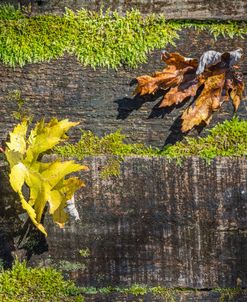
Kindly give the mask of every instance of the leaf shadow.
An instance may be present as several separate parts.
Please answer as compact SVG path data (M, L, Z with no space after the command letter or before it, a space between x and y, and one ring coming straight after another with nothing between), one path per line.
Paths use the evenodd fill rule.
M125 120L133 111L136 111L140 109L145 103L150 102L154 102L164 94L164 91L160 90L155 93L156 94L144 95L145 96L137 95L133 98L125 97L121 99L118 99L114 101L118 106L117 110L118 112L117 119Z
M175 143L183 140L186 135L187 137L188 132L184 133L181 129L182 125L182 118L181 120L182 114L180 114L175 120L169 129L170 133L166 139L163 146L164 147L168 145L172 145L175 144Z
M162 119L173 111L184 107L186 103L185 111L189 106L193 106L195 101L201 93L203 89L204 85L202 85L199 87L195 96L189 96L180 103L168 107L162 108L159 107L165 94L169 91L169 89L165 90L161 89L157 90L154 94L141 95L137 95L133 98L127 97L113 101L118 104L118 112L117 119L125 120L132 112L140 109L145 103L149 102L153 102L159 99L159 101L153 106L149 115L147 119L162 118ZM182 114L180 114L175 120L169 129L170 133L165 140L163 147L164 147L170 144L174 144L179 141L183 140L188 134L190 131L186 132L182 132L181 127L182 129ZM206 124L202 124L193 128L199 133L205 128ZM136 83L132 82L131 85Z
M163 148L168 145L173 145L178 142L183 140L191 131L191 130L186 132L182 132L181 127L182 129L182 118L181 120L182 114L180 114L173 123L169 129L170 133L166 139L164 143ZM199 125L194 127L193 133L195 131L198 135L202 132L207 125L206 123L202 123Z
M151 112L148 117L148 119L157 118L162 117L160 118L164 118L166 116L164 115L170 114L173 110L178 109L179 109L185 105L190 99L190 97L189 97L185 99L180 104L174 105L167 107L161 108L159 107L162 102L162 99L153 107ZM163 90L163 96L165 95Z

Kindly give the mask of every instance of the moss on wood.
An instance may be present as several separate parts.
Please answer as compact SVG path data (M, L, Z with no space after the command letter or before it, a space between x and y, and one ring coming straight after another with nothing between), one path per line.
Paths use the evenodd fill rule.
M18 65L23 66L28 63L33 63L52 60L62 56L66 53L76 56L83 66L116 68L123 65L127 65L131 67L135 67L140 63L146 62L147 54L155 49L161 49L165 48L167 44L174 44L179 37L179 33L182 29L193 27L199 30L205 30L211 32L216 39L219 35L231 38L238 37L244 38L247 32L247 22L218 22L214 21L210 22L182 21L165 20L164 16L158 15L151 15L144 17L136 10L128 11L123 17L116 11L112 12L108 10L106 13L100 12L94 12L83 9L75 13L68 9L63 16L45 15L28 17L22 14L20 10L16 10L11 6L0 6L0 61L10 66L14 67Z
M155 148L151 146L146 146L142 144L129 144L124 142L125 136L119 131L106 135L102 138L97 137L91 131L82 131L81 139L75 144L66 143L65 146L57 147L54 151L61 156L66 157L73 157L82 160L87 156L93 156L104 155L109 157L109 165L105 167L106 171L102 171L105 176L113 175L117 176L120 171L120 163L124 158L126 156L132 156L136 155L143 156L164 156L170 159L174 159L179 162L185 158L191 156L199 156L209 161L218 156L243 156L247 155L247 121L234 117L233 119L225 121L216 125L215 127L208 131L208 136L196 138L190 137L184 138L184 140L173 145L169 145L162 149Z

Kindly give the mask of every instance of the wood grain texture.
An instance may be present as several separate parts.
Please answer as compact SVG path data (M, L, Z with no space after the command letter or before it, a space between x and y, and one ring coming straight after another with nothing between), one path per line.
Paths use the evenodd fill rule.
M64 12L66 7L76 10L83 8L99 11L102 6L105 9L110 8L114 11L116 9L124 14L127 10L136 9L140 10L142 14L161 13L165 15L167 19L198 19L202 20L209 19L215 19L224 20L228 19L241 20L246 20L247 10L247 2L244 0L172 0L112 0L105 1L95 0L88 1L84 0L43 0L39 1L31 0L34 4L34 11L37 13L55 13L59 14ZM27 0L21 0L24 3L29 1ZM8 0L13 3L13 0ZM6 0L2 1L6 3Z
M23 227L20 204L15 194L11 193L6 176L6 166L1 163L0 184L0 240L0 258L4 259L6 266L10 265L16 255L21 259L29 259L31 265L43 264L60 266L68 276L84 286L113 286L128 287L135 283L153 286L192 288L197 290L178 294L176 302L220 302L220 295L211 290L216 287L236 287L239 283L243 288L247 288L247 206L247 158L217 158L209 165L199 158L189 158L180 166L163 158L129 157L121 164L121 172L118 178L104 180L100 179L100 172L107 159L103 157L91 157L84 161L90 168L89 172L80 173L80 177L86 180L87 185L76 194L76 204L82 220L78 222L70 221L64 229L59 229L47 215L45 222L48 231L48 248L45 242L33 251L32 257L22 248L16 246ZM139 301L139 297L116 294L86 296L86 302L128 302ZM163 302L166 300L147 294L142 301ZM245 302L247 297L241 295L235 298L234 302ZM79 252L84 249L89 249L89 256L83 257ZM69 271L65 268L73 267Z
M169 300L163 297L159 297L149 294L148 294L144 296L126 295L115 294L111 294L106 296L105 295L101 295L91 296L89 295L85 297L85 302L169 302ZM214 292L209 290L205 290L204 292L200 292L200 291L192 293L182 293L177 295L176 298L176 302L221 302L220 299L220 294L218 294ZM234 302L246 302L247 296L245 295L246 296L240 295L242 296L238 296L234 297Z
M135 88L129 86L130 81L134 78L143 74L150 74L156 70L160 70L164 67L160 60L160 50L156 50L149 55L146 64L142 64L136 69L131 69L124 67L115 70L103 68L92 69L81 66L74 57L66 56L48 63L30 64L22 68L11 68L0 64L0 99L1 103L0 112L0 139L6 139L7 133L13 126L14 120L11 115L16 108L16 104L12 100L8 100L8 94L15 89L21 90L23 98L28 99L26 106L36 118L56 116L60 118L68 118L75 121L80 121L80 127L87 130L91 130L100 135L115 131L120 128L126 134L129 141L138 142L161 146L167 141L177 139L176 131L171 135L170 129L176 119L182 112L183 108L179 108L172 111L165 109L155 108L161 98L149 97L133 99L132 93ZM247 52L247 39L226 39L222 37L216 41L210 34L204 31L199 33L192 29L181 31L176 47L171 46L167 47L167 51L177 51L187 56L199 58L203 51L210 49L221 51L231 50L241 47ZM233 115L232 104L224 104L219 113L214 114L212 125ZM246 102L242 102L238 112L241 117L246 117ZM240 64L243 72L247 73L247 56L245 55ZM70 133L73 140L78 140L81 131L75 131Z
M153 158L131 157L122 162L120 177L103 181L99 175L102 166L105 162L105 158L90 158L85 161L91 170L80 175L87 180L87 186L77 194L76 199L81 221L69 223L64 229L60 229L47 220L48 234L49 256L57 263L62 260L84 263L87 268L71 272L70 276L83 285L98 286L128 286L134 283L157 286L208 289L219 287L235 287L239 279L243 287L247 287L247 206L247 158L218 158L209 165L201 159L191 158L185 161L181 167L162 158ZM90 256L81 258L79 250L89 248Z

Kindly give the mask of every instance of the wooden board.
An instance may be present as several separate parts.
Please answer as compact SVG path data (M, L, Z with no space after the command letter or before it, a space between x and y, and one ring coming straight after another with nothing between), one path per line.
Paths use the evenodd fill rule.
M142 14L161 13L165 15L167 19L197 19L204 20L211 19L226 20L230 19L235 20L246 20L247 12L247 2L244 0L151 0L109 0L105 1L93 0L89 1L83 0L43 0L39 1L31 0L34 3L33 10L37 13L55 13L59 14L64 12L66 7L76 10L83 8L99 11L102 7L104 10L108 8L112 10L116 9L121 12L124 13L129 10L134 9L138 9ZM25 4L30 0L21 0L19 1ZM11 2L17 3L17 1L9 0ZM2 2L9 2L5 0Z
M28 100L25 105L35 119L43 117L49 118L53 116L60 118L68 118L74 121L79 121L82 129L90 130L99 135L103 135L121 128L130 142L140 142L160 146L167 142L173 142L180 137L176 131L171 133L170 129L174 124L175 120L181 113L183 108L176 109L171 112L166 109L156 109L156 104L160 101L151 97L133 99L132 93L135 88L129 86L130 81L134 78L143 74L151 74L156 70L161 70L164 66L160 60L160 50L156 50L148 56L147 63L141 65L136 69L131 69L124 67L115 70L103 68L92 69L81 66L74 57L65 56L65 57L48 63L30 64L22 68L10 68L0 64L0 99L1 103L0 112L0 139L6 139L7 133L16 122L12 116L13 111L17 109L16 103L8 99L8 94L15 89L20 90L24 99ZM210 34L204 31L199 33L192 29L181 31L176 47L172 46L166 48L170 51L178 51L186 56L199 58L203 51L211 49L221 51L232 50L242 46L246 55L247 39L226 39L222 37L216 41ZM233 116L233 109L231 104L225 104L220 112L215 114L211 125ZM246 102L242 102L238 114L246 119ZM247 54L240 63L242 70L247 74ZM80 136L80 131L75 131L70 133L73 140L78 140Z
M105 158L91 158L83 162L92 169L79 175L87 181L87 186L76 195L76 203L81 218L81 222L70 222L65 229L60 229L49 220L47 227L49 236L47 237L49 249L43 260L49 256L55 263L64 260L74 263L84 263L85 267L71 272L71 276L80 284L99 287L106 286L129 286L135 283L156 286L206 289L234 287L240 282L242 287L247 287L247 205L247 158L218 158L209 165L202 159L192 158L185 161L181 167L162 158L128 158L122 163L120 177L102 181L99 174L102 165L106 163ZM90 255L85 258L79 254L82 249L88 249Z

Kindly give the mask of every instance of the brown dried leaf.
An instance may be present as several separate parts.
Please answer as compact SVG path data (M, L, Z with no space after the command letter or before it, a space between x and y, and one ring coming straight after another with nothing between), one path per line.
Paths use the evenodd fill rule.
M241 100L243 96L244 86L243 82L235 82L234 80L233 85L233 87L230 93L230 96L234 107L234 111L236 112L239 106Z
M242 54L241 48L235 51L227 52L222 54L214 51L205 52L201 57L200 62L196 59L184 57L178 53L169 53L165 51L162 54L162 60L168 65L162 72L156 72L151 76L145 75L137 78L138 85L134 93L142 95L154 93L159 89L166 90L170 88L168 92L164 91L164 96L159 107L164 107L176 105L182 102L188 97L196 96L198 89L204 83L203 91L192 106L186 109L182 116L182 132L186 132L194 127L203 123L208 124L212 117L212 113L220 108L223 102L228 101L231 97L235 111L238 109L244 88L242 73L235 71L238 67L234 65Z
M218 110L222 103L221 96L223 88L225 81L225 74L218 75L212 76L205 81L204 88L201 94L198 98L193 106L191 106L185 110L182 116L182 132L186 132L190 130L195 126L197 126L203 123L207 124L210 122L211 118L213 112Z
M234 69L232 69L226 73L226 78L224 87L222 95L225 100L229 100L231 98L234 107L234 111L236 112L239 106L241 99L242 99L244 90L243 75L241 72L236 72L237 65L236 67L235 65Z
M158 89L164 89L164 87L169 87L172 85L177 85L180 80L181 80L179 76L179 70L178 70L174 67L169 66L169 67L161 72L157 72L152 76L145 75L136 78L138 84L134 92L134 94L138 94L142 95L155 93Z
M188 97L195 96L199 87L205 82L205 78L201 75L198 80L195 77L195 68L188 67L184 69L183 70L183 75L181 83L177 86L170 89L168 93L164 96L160 105L160 108L169 106L176 105L182 102Z
M171 88L167 94L166 94L162 100L161 104L159 106L160 108L169 106L176 105L182 102L185 98L196 95L197 90L201 84L198 82L191 85L186 89L183 90L178 86Z
M138 84L134 92L134 95L138 94L142 95L155 93L159 89L167 89L175 86L180 84L183 80L184 74L186 73L195 71L198 63L199 62L195 59L186 58L177 53L173 53L163 52L162 57L163 61L168 65L162 72L155 72L152 76L144 75L136 78Z
M169 53L165 51L162 54L161 58L167 65L171 65L176 67L178 69L183 69L189 66L196 68L197 68L198 64L198 60L193 58L187 58L183 56L178 53Z

